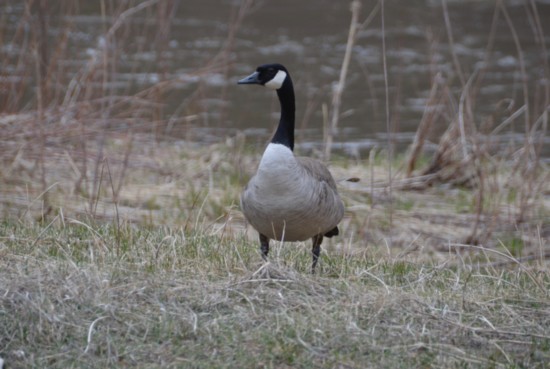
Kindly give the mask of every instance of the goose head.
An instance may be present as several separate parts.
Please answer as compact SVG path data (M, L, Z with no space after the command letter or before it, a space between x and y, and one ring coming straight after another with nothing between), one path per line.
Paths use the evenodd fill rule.
M293 151L294 145L295 109L295 101L293 84L290 75L287 70L283 65L277 63L260 65L254 73L238 81L238 84L242 84L246 85L255 84L267 87L272 90L276 90L281 107L281 114L279 124L275 133L271 141L274 144L281 144L285 146L291 151Z
M269 88L275 90L277 90L283 87L284 83L289 80L289 73L283 65L276 63L272 64L265 64L258 67L255 72L248 76L238 81L238 84L258 84Z

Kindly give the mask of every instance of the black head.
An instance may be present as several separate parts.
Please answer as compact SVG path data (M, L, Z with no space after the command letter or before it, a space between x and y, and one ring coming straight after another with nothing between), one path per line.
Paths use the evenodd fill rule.
M283 65L276 63L272 64L265 64L258 67L254 73L249 76L238 81L238 84L257 84L262 85L275 90L281 88L283 84L287 79L289 75L288 71L286 69Z

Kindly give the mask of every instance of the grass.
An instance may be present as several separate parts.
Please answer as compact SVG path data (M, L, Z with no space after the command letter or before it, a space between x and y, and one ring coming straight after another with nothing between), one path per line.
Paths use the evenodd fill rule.
M22 53L7 56L4 65L16 65L35 82L32 95L26 78L15 78L1 104L0 174L0 357L8 368L203 367L259 368L310 367L345 368L546 368L550 359L549 183L550 171L540 154L547 126L550 89L547 85L530 88L532 81L524 78L522 105L481 114L476 107L476 94L484 85L483 72L492 70L489 63L470 76L465 76L457 55L452 55L456 73L470 79L463 87L453 85L453 78L436 78L414 141L406 154L374 149L362 160L333 153L330 168L338 182L347 209L338 237L325 241L317 275L310 275L310 244L273 245L267 265L260 257L256 233L249 228L238 208L238 195L257 165L262 145L250 143L242 132L215 144L191 141L188 128L208 123L200 102L219 92L230 102L226 91L207 91L200 81L175 111L166 111L165 101L174 94L181 98L180 84L219 72L229 79L235 38L246 13L255 9L250 0L235 7L225 45L203 67L176 78L168 77L137 90L113 91L121 54L134 52L133 39L160 40L154 50L162 66L162 50L174 12L171 3L148 1L123 4L105 18L104 45L96 45L97 58L93 57L70 78L50 67L71 58L65 37L55 53L47 53L48 9L26 6L16 29L30 29L33 41ZM511 142L505 148L493 145L511 124L525 126L524 144ZM430 160L422 149L437 126L448 126ZM162 27L145 28L127 21L147 11ZM503 4L495 4L495 20L502 16L513 36L516 32ZM13 45L26 44L26 32L2 34ZM543 36L535 3L530 1L533 30ZM79 7L59 5L55 13L75 15ZM489 35L485 61L491 60L495 27ZM446 19L448 37L452 36L451 18ZM362 179L357 184L343 180L354 176ZM70 34L72 25L68 23L62 32ZM522 47L518 47L517 58L523 60Z
M47 226L5 223L1 227L0 252L2 256L0 332L0 355L12 368L25 367L242 367L385 367L389 368L448 367L543 368L550 359L550 322L549 275L535 266L501 270L414 263L387 258L373 258L366 254L352 258L337 254L323 255L318 276L308 275L309 256L306 247L287 246L274 250L271 263L263 265L256 244L243 239L157 227L146 229L125 223L118 229L112 225L85 223L59 218Z

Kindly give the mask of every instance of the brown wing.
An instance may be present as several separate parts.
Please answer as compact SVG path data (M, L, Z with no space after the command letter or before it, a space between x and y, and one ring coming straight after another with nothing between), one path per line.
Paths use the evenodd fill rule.
M335 181L330 172L325 165L318 160L306 157L296 157L297 161L301 164L303 168L307 173L320 181L326 182L329 186L331 188L336 191L337 190Z

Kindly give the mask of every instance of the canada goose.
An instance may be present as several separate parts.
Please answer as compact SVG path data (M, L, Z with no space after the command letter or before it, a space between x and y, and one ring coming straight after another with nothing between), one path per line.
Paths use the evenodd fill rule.
M339 231L337 226L344 214L344 205L338 194L335 181L325 165L315 159L294 156L295 102L293 84L289 73L285 67L279 64L266 64L260 66L249 76L238 81L238 84L258 84L277 91L281 107L280 119L276 132L264 152L256 173L251 179L241 194L241 208L247 220L259 233L260 246L263 258L267 260L270 239L289 241L301 241L311 238L313 242L312 253L312 273L314 273L320 252L320 248L323 238L338 235Z

